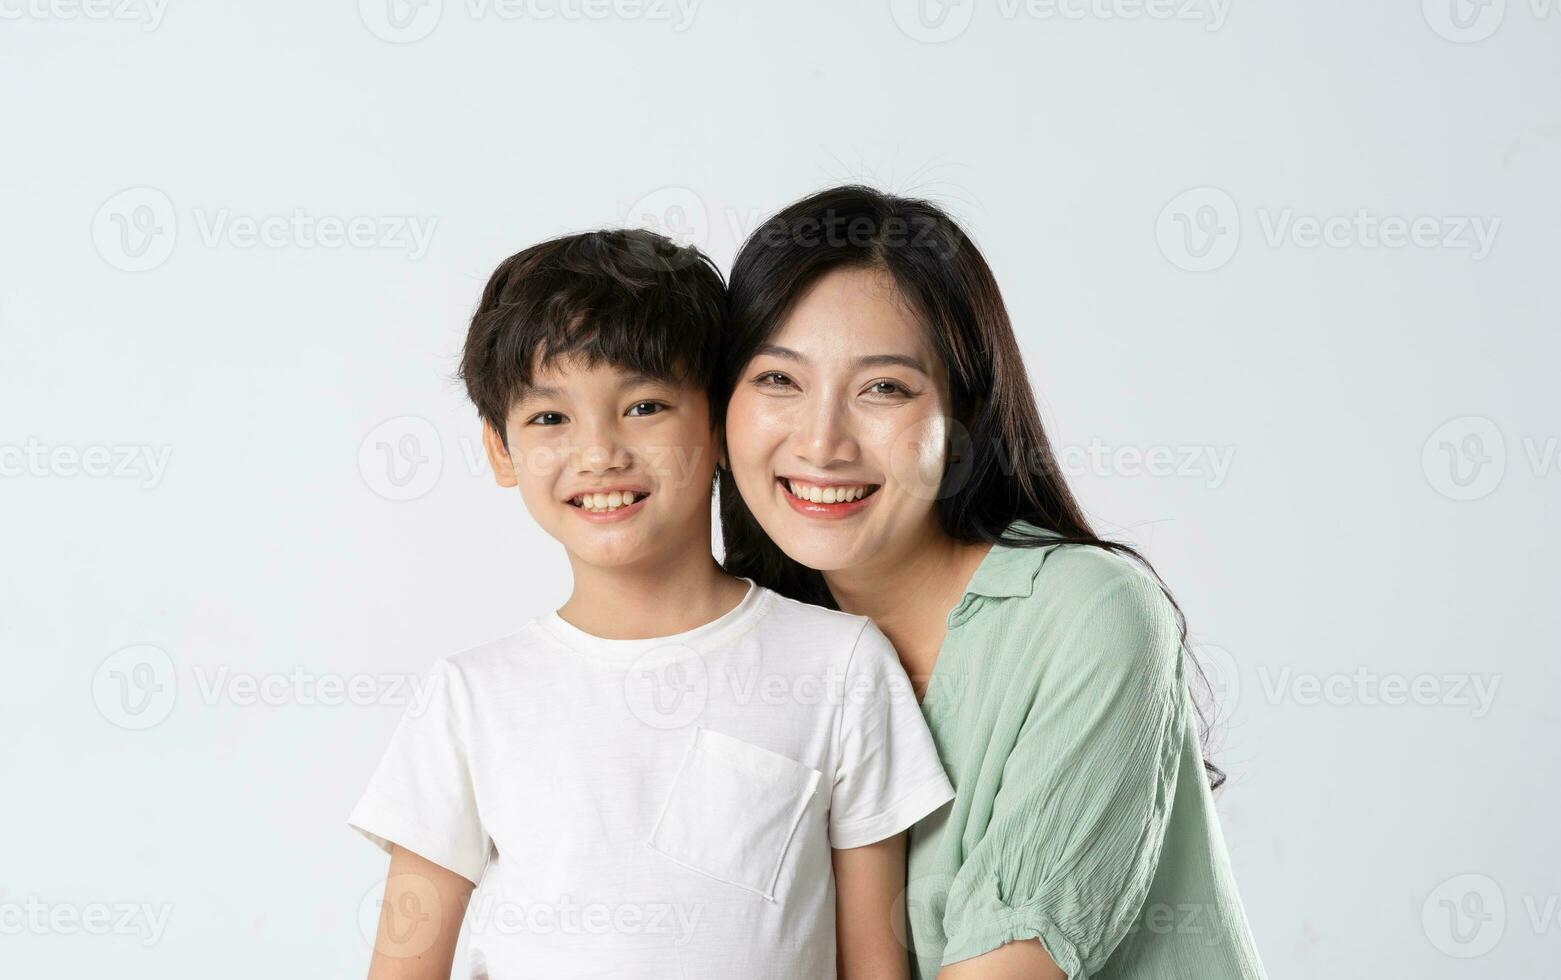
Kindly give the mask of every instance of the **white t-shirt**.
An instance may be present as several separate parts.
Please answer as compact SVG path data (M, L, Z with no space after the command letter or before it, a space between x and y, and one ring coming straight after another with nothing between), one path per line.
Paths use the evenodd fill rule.
M394 842L479 884L466 916L473 977L646 980L826 980L835 976L835 894L830 849L860 847L900 832L954 797L918 705L890 642L870 620L789 600L748 580L750 589L739 606L717 620L678 635L647 640L607 640L585 633L553 613L533 620L518 633L435 663L426 705L407 711L349 823L385 849Z

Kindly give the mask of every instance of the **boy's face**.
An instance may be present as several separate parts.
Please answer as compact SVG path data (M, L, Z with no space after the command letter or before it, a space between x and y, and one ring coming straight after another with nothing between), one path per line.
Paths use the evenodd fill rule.
M588 367L572 355L538 366L531 389L511 407L507 423L508 452L490 426L484 426L484 444L500 486L519 486L525 505L538 524L576 559L598 566L626 566L652 563L672 552L694 546L709 550L711 484L717 454L706 393L698 388L636 375L609 364Z

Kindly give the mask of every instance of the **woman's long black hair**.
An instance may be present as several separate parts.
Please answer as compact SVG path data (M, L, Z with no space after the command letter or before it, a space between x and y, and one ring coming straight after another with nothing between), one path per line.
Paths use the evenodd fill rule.
M971 240L943 210L928 201L890 195L865 186L847 184L796 201L766 221L747 239L734 262L729 289L729 321L712 397L717 422L724 424L726 408L741 372L758 346L770 338L802 293L829 270L863 267L884 269L929 327L929 339L948 370L955 435L935 503L941 526L954 540L1024 547L1071 544L1101 548L1130 557L1152 573L1174 609L1185 656L1187 645L1186 617L1151 564L1132 547L1096 536L1060 472L1038 411L1005 304L992 272ZM717 475L726 569L792 598L838 609L822 574L791 559L769 539L741 498L730 470L723 467ZM1017 521L1028 521L1059 537L1035 537L1009 529ZM1225 782L1223 770L1204 760L1212 788ZM1199 704L1201 736L1208 741L1208 717ZM1194 673L1209 687L1196 660L1189 656Z

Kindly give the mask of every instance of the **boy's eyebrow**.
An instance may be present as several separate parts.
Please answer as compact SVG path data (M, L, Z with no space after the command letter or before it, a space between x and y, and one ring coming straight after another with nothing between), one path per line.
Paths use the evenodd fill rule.
M549 399L562 397L566 394L563 389L552 386L530 386L525 389L519 400L522 401L533 398ZM628 375L623 379L621 387L626 388L647 385L670 387L670 383L662 379L642 373L634 373Z
M897 365L907 367L930 377L930 372L919 360L906 355L886 353L865 355L856 358L853 363L858 366L869 367ZM766 355L793 361L804 362L808 359L798 351L771 343L762 343L755 349L754 356Z

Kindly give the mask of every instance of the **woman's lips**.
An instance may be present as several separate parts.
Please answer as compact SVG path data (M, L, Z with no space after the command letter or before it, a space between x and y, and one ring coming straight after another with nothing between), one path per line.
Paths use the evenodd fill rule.
M797 512L810 518L829 519L840 519L850 517L862 511L874 498L879 487L868 483L870 489L867 494L855 500L842 503L825 503L806 500L792 493L786 478L777 478L776 482L787 503Z

